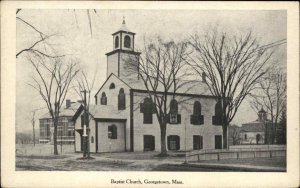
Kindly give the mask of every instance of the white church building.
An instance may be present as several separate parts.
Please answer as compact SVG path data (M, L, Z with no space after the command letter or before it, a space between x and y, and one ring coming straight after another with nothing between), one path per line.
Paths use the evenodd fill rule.
M161 137L159 124L153 111L152 104L144 85L137 75L132 75L128 77L128 71L126 68L126 59L131 56L136 56L141 54L134 49L135 37L135 33L128 30L124 20L121 28L116 32L112 34L113 38L113 51L106 53L107 59L107 79L100 87L95 96L95 104L90 104L89 110L90 120L89 126L90 130L89 139L91 152L122 152L129 151L133 152L146 151L160 151ZM222 149L222 127L220 123L220 110L216 97L212 96L209 91L204 80L200 81L196 81L178 90L170 102L170 120L167 126L166 136L167 150L180 150L178 151L208 149ZM83 144L83 115L84 111L83 106L80 106L73 118L75 125L75 148L76 152L81 152ZM183 99L188 99L183 103L179 103Z

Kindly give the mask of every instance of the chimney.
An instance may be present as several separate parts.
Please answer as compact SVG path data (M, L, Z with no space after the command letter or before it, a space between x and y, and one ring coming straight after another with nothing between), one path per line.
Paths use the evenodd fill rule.
M66 99L66 108L72 107L71 106L71 100L70 99Z
M202 82L206 83L206 73L204 71L202 74Z

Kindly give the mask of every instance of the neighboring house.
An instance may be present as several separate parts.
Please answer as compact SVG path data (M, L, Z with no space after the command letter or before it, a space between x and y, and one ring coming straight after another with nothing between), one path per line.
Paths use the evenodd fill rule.
M229 125L228 130L228 141L229 145L239 145L241 141L240 135L241 127L240 127L236 125Z
M255 121L243 124L241 129L240 134L241 144L264 144L266 140L265 141L266 136L265 136L268 131L267 131L271 121L267 120L267 114L264 110L263 107L258 113L258 119Z
M62 141L63 144L74 144L75 141L74 136L74 125L72 121L71 120L74 115L80 104L78 103L73 103L69 100L66 100L66 106L65 108L61 110L57 130L57 142L59 145ZM52 119L49 113L48 113L44 115L39 119L40 125L40 132L39 143L52 143L53 145L53 138L54 128Z
M107 56L107 73L108 77L95 95L95 104L89 106L90 150L92 152L96 152L153 151L160 151L161 147L161 140L160 127L147 91L142 81L138 79L138 75L131 74L126 65L129 58L140 54L134 50L134 39L135 33L128 31L124 21L119 31L113 33L113 38L114 50L106 54ZM217 103L217 99L210 94L204 78L204 81L193 81L177 90L173 99L173 93L169 93L169 112L169 122L167 126L166 136L167 150L181 150L218 149L222 149L222 133L220 103ZM75 125L75 148L77 152L82 151L83 141L82 137L84 124L84 120L83 116L84 110L83 106L80 106L73 118ZM179 101L186 101L182 103ZM108 136L110 132L111 136Z

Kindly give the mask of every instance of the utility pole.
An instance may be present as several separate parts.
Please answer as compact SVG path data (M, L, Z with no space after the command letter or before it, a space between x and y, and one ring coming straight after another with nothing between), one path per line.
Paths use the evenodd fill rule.
M87 154L87 158L90 158L90 152L89 135L89 126L88 113L87 106L86 95L87 91L86 90L82 90L84 91L80 91L84 93L84 124L86 127L86 132L87 134L85 139L84 140L84 150L83 157L86 157Z

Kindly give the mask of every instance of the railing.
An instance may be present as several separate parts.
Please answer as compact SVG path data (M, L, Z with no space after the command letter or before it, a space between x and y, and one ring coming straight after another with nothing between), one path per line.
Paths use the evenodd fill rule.
M286 146L279 146L281 147L261 148L233 148L226 150L228 149L209 149L194 151L190 151L186 152L186 156L189 162L190 161L213 160L231 159L252 158L264 158L281 157L285 157L286 155Z

